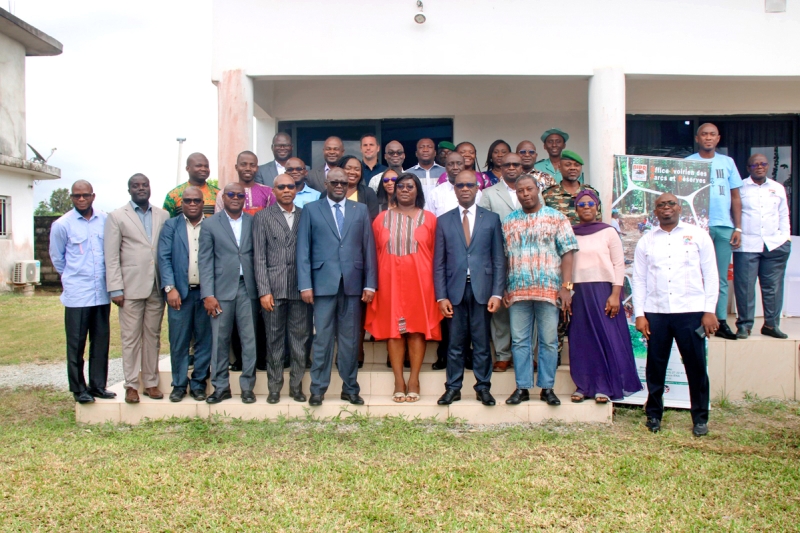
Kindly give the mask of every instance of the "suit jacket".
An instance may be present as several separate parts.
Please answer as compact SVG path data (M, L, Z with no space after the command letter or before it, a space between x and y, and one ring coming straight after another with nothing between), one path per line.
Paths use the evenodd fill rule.
M314 189L321 192L325 196L327 189L325 185L326 176L325 171L324 165L322 168L317 169L313 169L308 172L306 183Z
M122 290L126 299L144 299L150 296L154 282L159 290L161 289L157 253L160 232L163 225L170 216L162 209L151 205L152 213L152 241L148 239L143 224L131 205L127 204L109 214L104 227L104 248L107 288L109 292Z
M254 275L253 260L252 215L242 212L241 244L237 245L236 239L227 216L227 212L223 210L208 218L202 224L199 239L198 257L202 299L212 295L218 300L236 300L240 275L239 271L240 263L248 296L252 299L259 297Z
M259 165L254 180L257 183L272 187L275 178L277 177L278 173L277 167L274 160L262 165Z
M512 212L515 210L509 191L507 189L505 182L501 180L500 182L482 191L483 195L479 206L499 215L501 223Z
M281 206L277 204L273 205L260 211L254 216L253 225L254 268L259 297L271 294L275 300L282 299L299 300L300 296L297 283L297 271L296 252L297 236L303 209L296 207L292 227L288 225Z
M184 216L178 216L169 219L164 224L161 231L158 244L158 263L160 272L161 286L174 286L181 298L186 300L189 290L189 280L188 276L189 264L189 250L188 233L186 227L186 220Z
M326 195L319 200L309 203L304 207L297 238L297 254L298 286L300 290L313 289L315 295L324 296L337 295L340 279L343 279L345 296L361 295L365 288L377 289L377 262L374 238L368 211L365 205L347 200L345 202L345 213L341 239Z
M506 265L501 224L499 216L481 207L477 207L469 246L467 247L459 208L449 211L437 219L436 238L434 256L434 287L437 301L446 298L454 305L461 304L466 286L467 270L469 269L473 294L478 303L487 304L492 295L503 296L506 282Z

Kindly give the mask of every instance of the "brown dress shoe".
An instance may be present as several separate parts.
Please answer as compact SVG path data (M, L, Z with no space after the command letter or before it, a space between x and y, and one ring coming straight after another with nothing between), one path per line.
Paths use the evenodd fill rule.
M144 388L143 393L144 395L156 400L163 399L164 395L157 387Z
M495 372L506 372L510 365L510 361L497 361L494 363L493 370Z
M125 402L131 404L139 403L140 401L139 395L136 389L132 388L126 388Z

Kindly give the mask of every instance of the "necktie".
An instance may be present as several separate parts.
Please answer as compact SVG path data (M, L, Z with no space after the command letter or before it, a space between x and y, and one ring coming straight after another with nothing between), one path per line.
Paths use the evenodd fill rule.
M468 210L464 208L463 215L462 224L466 242L467 246L469 246L471 237L468 216L467 217Z
M341 205L337 203L338 204L334 204L336 211L336 221L339 232L340 238L342 235L343 224L344 218L343 214L341 210Z

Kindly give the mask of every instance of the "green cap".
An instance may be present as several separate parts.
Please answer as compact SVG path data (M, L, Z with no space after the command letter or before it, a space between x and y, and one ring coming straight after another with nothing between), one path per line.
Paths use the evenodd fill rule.
M438 143L437 149L447 149L452 151L456 151L456 146L452 143L448 141L442 141Z
M561 158L576 161L581 165L585 165L583 159L576 153L570 150L563 150L561 154Z
M544 143L549 135L553 134L557 134L563 137L565 144L569 139L569 134L557 128L552 128L547 130L543 133L540 140Z

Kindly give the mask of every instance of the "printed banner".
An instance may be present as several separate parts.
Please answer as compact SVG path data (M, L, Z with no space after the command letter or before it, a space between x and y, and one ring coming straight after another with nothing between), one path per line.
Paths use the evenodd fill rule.
M657 227L659 223L653 212L656 198L661 194L668 192L674 194L682 204L681 221L708 229L709 190L711 169L711 162L669 158L637 156L615 156L612 215L618 224L625 255L625 284L623 288L623 302L631 336L637 369L644 390L626 398L620 403L643 404L647 397L645 373L647 342L635 328L635 319L632 301L631 286L635 248L641 236ZM674 343L667 370L664 403L665 407L690 408L688 383L677 347Z

